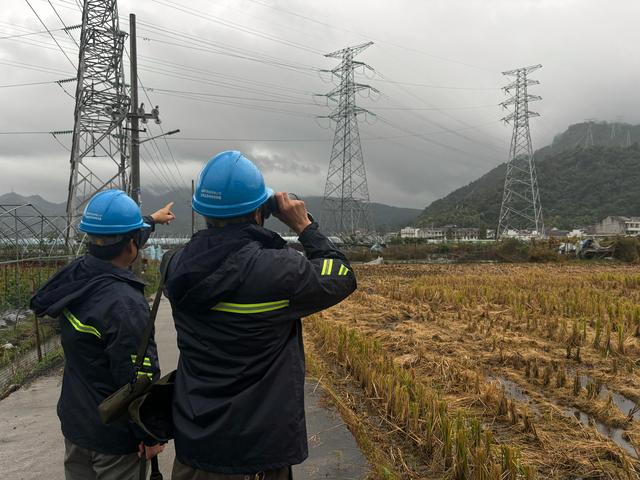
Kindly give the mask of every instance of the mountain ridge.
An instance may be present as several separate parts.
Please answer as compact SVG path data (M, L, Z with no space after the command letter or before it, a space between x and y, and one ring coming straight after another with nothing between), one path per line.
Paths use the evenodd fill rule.
M555 136L552 143L536 151L534 155L545 226L565 229L590 225L609 215L621 215L630 216L640 214L640 176L640 149L637 142L640 138L640 125L599 122L586 122L569 126L565 131ZM455 224L464 227L496 228L502 199L506 162L497 166L472 182L429 204L415 221L418 226ZM592 138L593 146L586 146Z
M170 202L174 202L173 210L176 215L176 220L169 225L162 228L162 234L186 235L191 233L191 211L190 198L191 192L186 189L168 192L155 192L151 188L142 194L142 209L144 214L149 214ZM375 202L371 202L370 206L377 230L382 233L400 228L415 221L421 210L403 207L397 207ZM50 202L38 195L24 196L14 192L10 192L0 195L0 204L21 205L27 203L33 203L43 214L51 216L66 216L66 204ZM301 197L305 202L309 211L319 220L322 201L322 197L314 196ZM278 232L286 232L288 228L276 219L268 219L266 226ZM203 224L199 215L196 215L196 228L202 228Z

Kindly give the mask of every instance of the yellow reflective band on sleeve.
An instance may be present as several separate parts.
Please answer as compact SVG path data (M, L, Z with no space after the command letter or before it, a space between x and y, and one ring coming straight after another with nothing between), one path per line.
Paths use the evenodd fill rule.
M74 328L76 330L82 333L86 333L94 335L99 338L101 338L101 334L97 329L92 326L84 324L67 309L65 308L63 311L64 316L66 317Z
M153 373L151 373L139 371L137 374L138 376L143 377L141 376L146 376L151 379L153 378Z
M341 266L338 273L339 276L346 276L349 271L349 269L343 265L341 265Z
M152 367L151 362L149 357L145 357L143 361L143 366L145 366ZM136 353L135 355L134 353L132 356L131 354L131 359L132 363L136 363L137 357Z
M232 313L247 314L252 314L263 313L286 308L290 305L290 300L282 300L278 301L251 304L242 304L238 303L220 302L210 310Z
M333 263L333 259L325 259L323 262L323 267L321 273L322 276L326 275L330 275L332 273Z

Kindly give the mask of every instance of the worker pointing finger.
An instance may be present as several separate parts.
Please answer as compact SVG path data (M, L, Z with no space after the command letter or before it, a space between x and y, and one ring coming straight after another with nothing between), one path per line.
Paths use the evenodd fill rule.
M175 217L171 211L172 202L150 216L142 216L139 206L124 191L106 190L95 194L87 204L79 228L88 238L88 253L62 268L31 299L31 307L36 314L58 318L65 363L61 392L57 410L65 443L65 479L70 480L83 480L100 478L106 480L136 480L145 465L138 456L139 450L147 460L165 448L136 424L125 419L104 425L98 411L98 405L122 386L130 384L133 377L156 379L160 373L156 345L152 334L140 370L136 369L137 351L150 315L149 305L144 294L145 283L129 269L157 224L166 223Z
M166 206L154 212L151 216L155 223L164 224L168 224L175 219L175 216L171 210L174 202L169 202Z

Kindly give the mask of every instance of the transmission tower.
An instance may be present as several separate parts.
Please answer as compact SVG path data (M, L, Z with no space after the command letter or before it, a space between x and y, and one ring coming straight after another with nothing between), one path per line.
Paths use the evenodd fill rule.
M332 113L326 117L336 122L335 132L325 188L322 208L321 221L327 231L351 235L366 233L373 233L375 229L369 205L369 195L362 149L360 140L357 117L361 114L373 114L367 110L356 106L356 93L362 91L371 91L378 92L374 87L355 82L354 71L359 67L374 70L363 62L355 61L354 57L373 44L373 41L359 45L345 48L325 55L325 57L340 59L341 63L329 72L339 80L339 85L329 93L322 95L336 104Z
M594 119L587 119L586 122L587 122L587 126L585 143L585 147L590 147L594 146L593 131L593 129Z
M497 238L501 238L508 230L521 229L535 229L538 235L544 235L544 227L532 146L529 124L529 118L540 115L529 110L529 102L541 100L539 96L528 94L527 90L529 86L539 84L539 81L528 78L530 73L542 67L541 64L503 72L504 76L514 77L513 81L502 89L512 96L501 104L503 108L512 107L513 112L502 120L513 125L513 130L507 167L501 208L498 226Z
M129 144L125 126L130 104L124 80L123 57L124 44L127 34L119 29L117 0L84 0L78 63L73 135L70 164L70 175L67 205L67 244L72 229L78 221L86 202L97 192L107 188L119 188L128 191L129 173Z

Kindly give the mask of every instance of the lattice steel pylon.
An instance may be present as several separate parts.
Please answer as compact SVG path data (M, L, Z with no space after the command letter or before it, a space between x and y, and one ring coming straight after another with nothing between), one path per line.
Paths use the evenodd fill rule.
M373 69L364 63L352 59L374 43L372 41L359 45L345 48L325 55L325 57L341 59L341 63L329 72L339 80L339 85L325 96L330 101L336 102L336 106L332 113L326 117L336 122L336 127L325 188L321 216L321 222L325 231L349 235L373 233L375 229L369 205L369 195L362 149L359 133L357 117L361 114L373 114L367 110L356 106L356 93L365 90L377 92L372 86L354 82L354 70L359 67Z
M76 97L67 206L67 244L73 228L77 224L85 204L93 194L107 188L119 188L127 191L129 179L129 142L125 125L130 103L124 79L123 58L124 44L127 34L119 29L117 0L84 0L77 75Z
M538 96L528 94L527 90L529 86L539 84L539 81L528 78L528 74L542 67L541 64L503 72L503 75L515 77L514 81L502 89L508 94L512 94L510 98L500 104L504 108L513 107L513 112L502 120L513 125L513 129L507 166L500 215L498 225L497 238L501 238L508 230L528 229L535 230L538 236L544 235L544 226L529 125L529 118L540 114L529 110L529 102L542 99Z

